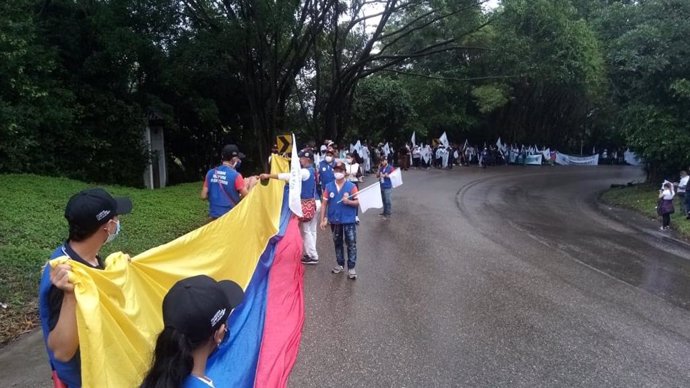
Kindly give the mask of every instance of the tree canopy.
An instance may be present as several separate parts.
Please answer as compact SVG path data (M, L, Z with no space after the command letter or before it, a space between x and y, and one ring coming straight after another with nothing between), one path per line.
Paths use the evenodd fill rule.
M171 183L200 179L205 170L218 161L221 146L234 141L249 155L247 168L262 169L276 134L296 132L301 142L331 138L341 142L358 139L404 141L414 131L427 141L445 131L455 141L494 141L499 136L508 143L543 144L573 153L592 149L629 147L649 162L650 178L665 177L690 164L690 95L689 64L690 3L678 0L616 1L600 0L504 0L493 10L480 0L292 0L288 1L248 0L14 0L0 4L0 172L30 172L139 186L148 158L142 132L152 111L163 123Z

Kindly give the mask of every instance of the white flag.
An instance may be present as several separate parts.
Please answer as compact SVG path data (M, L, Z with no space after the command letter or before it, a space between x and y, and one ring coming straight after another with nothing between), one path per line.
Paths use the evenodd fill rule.
M393 188L396 188L402 185L403 183L402 179L401 170L400 168L395 168L389 175L391 182Z
M357 198L359 202L359 206L362 213L366 212L366 210L373 208L382 208L383 204L380 189L380 182L376 182L376 183L368 187L363 189L358 193Z
M364 157L363 156L363 152L362 148L363 148L361 144L360 140L357 140L356 144L354 146L354 150L356 151L360 158Z
M413 146L416 146L416 131L413 131L412 137L411 138L411 142Z
M301 204L301 189L302 185L301 172L301 167L298 155L294 133L292 135L292 149L290 167L289 192L289 208L296 216L301 217L303 216Z
M390 148L387 142L383 147L382 149L386 157L390 154Z
M502 141L501 143L501 138L499 137L496 143L497 148L500 150L504 149L503 148Z
M445 147L449 147L449 144L448 139L445 131L439 138L439 142Z

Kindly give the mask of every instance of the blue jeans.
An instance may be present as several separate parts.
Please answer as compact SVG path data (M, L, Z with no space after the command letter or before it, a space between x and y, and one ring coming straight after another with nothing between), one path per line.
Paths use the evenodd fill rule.
M347 246L347 253L348 257L347 268L354 269L355 267L357 257L356 240L356 224L352 223L353 224L330 224L335 248L336 260L338 265L344 266L344 252L343 241Z
M390 188L382 188L381 191L382 200L383 204L383 215L386 216L390 216L391 214L391 208L392 204L391 199L391 195L392 189Z

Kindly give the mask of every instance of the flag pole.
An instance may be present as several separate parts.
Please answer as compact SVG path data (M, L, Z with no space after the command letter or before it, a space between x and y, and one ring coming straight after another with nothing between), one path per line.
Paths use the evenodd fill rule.
M361 190L354 194L350 197L349 198L349 199L355 196L357 196L361 193L377 185L374 183ZM344 199L344 198L339 201L336 203L341 203Z

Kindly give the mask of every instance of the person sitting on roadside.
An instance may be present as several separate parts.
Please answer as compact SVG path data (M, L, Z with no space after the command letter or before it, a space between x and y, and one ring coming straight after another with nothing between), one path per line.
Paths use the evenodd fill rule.
M74 262L96 269L104 269L105 265L99 253L104 244L113 241L121 231L119 216L131 212L132 204L129 198L114 198L103 189L96 188L81 191L69 199L64 214L69 226L69 238L51 254L50 258L68 257L68 262L52 268L48 265L44 267L39 289L39 317L44 339L56 386L61 382L71 388L81 387L81 364L76 312L77 302L74 292L74 284L68 279Z
M225 280L217 282L207 275L200 275L177 281L163 299L162 310L164 328L157 338L152 365L143 380L140 388L205 388L214 387L213 382L206 374L206 364L209 357L220 345L228 331L228 319L232 310L240 304L244 296L242 288L233 281Z

